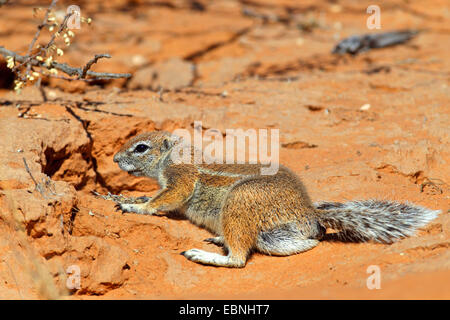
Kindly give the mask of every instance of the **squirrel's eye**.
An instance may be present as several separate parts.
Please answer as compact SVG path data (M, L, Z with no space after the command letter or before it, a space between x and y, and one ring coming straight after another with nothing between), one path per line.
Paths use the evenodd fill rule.
M140 144L136 146L134 150L134 152L138 153L142 153L146 151L146 150L150 148L146 145L144 144Z

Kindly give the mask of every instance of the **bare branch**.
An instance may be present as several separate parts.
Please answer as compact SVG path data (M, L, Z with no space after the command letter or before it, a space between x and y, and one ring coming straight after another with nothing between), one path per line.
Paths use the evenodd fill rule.
M38 183L32 174L30 169L25 158L26 157L23 157L23 161L27 172L30 176L35 185L35 190L39 192L42 196L43 198L48 199L53 197L51 196L62 196L62 194L57 194L56 191L54 184L49 177L46 176L46 177L42 179L42 183ZM50 197L47 196L46 192L50 193Z
M60 24L57 23L49 24L49 20L55 21L52 11L59 0L52 0L46 11L44 19L41 24L38 25L37 30L29 46L26 54L22 55L0 46L0 55L2 55L8 60L8 65L17 77L15 90L20 91L23 86L28 80L32 81L42 75L71 81L76 80L85 81L106 80L122 78L130 78L132 74L126 73L103 73L90 71L91 67L102 58L111 58L110 54L97 54L82 67L78 68L72 67L64 63L53 61L53 57L52 50L56 50L57 55L62 55L63 51L55 46L56 38L61 34L63 34L66 45L70 45L69 36L73 37L74 33L67 29L67 24L74 12L66 14ZM36 43L44 27L49 26L50 30L59 25L58 31L53 33L48 43L42 46L34 53L32 53ZM58 75L56 70L61 71L70 77ZM85 19L89 25L91 19ZM26 66L25 72L20 71ZM37 66L40 70L32 69Z
M32 174L30 169L27 163L25 158L23 156L23 163L24 161L25 168L27 172L30 176L35 185L36 189L38 189L38 185L39 185Z
M52 1L48 8L47 9L43 22L38 26L36 33L31 42L28 49L26 56L30 56L30 55L35 44L40 35L41 30L46 26L49 15L51 11L58 1L59 0L52 0ZM29 64L27 67L27 73L28 75L31 68L31 67Z
M89 76L93 78L87 79L81 77L83 74L83 70L87 67L79 68L71 67L64 63L58 63L53 61L50 66L65 73L70 76L77 76L77 78L63 78L66 80L88 80L92 81L97 80L105 80L123 78L130 78L132 75L128 73L103 73L86 70L85 76ZM12 56L17 61L22 63L28 59L28 57L20 55L1 46L0 47L0 53L4 56ZM28 62L33 66L46 67L44 62L37 60L33 58ZM92 61L91 65L94 63Z
M21 67L25 65L27 65L27 73L28 75L31 68L31 64L29 64L30 61L38 56L46 52L53 44L56 38L56 34L58 34L62 32L66 27L68 19L70 18L72 14L67 14L63 19L63 21L60 26L58 30L58 32L53 34L50 40L45 46L40 48L39 52L36 53L30 56L31 50L24 56L26 58L25 61L13 68L13 72L17 70ZM47 24L44 23L40 25L39 24L38 28ZM36 33L35 37L39 35L40 31L40 28L38 33Z
M25 168L27 172L30 176L35 185L35 190L39 192L42 196L43 198L47 199L49 198L45 195L45 191L42 185L43 184L41 184L37 182L32 174L30 169L27 163L25 158L23 156L23 163L24 161Z
M94 63L95 64L101 58L110 58L112 57L108 54L96 54L94 58L89 61L83 68L82 70L82 74L78 77L81 78L85 78L88 71Z

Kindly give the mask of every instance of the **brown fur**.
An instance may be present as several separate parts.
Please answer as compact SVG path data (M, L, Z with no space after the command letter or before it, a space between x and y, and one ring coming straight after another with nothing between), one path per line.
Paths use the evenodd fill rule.
M230 267L244 267L251 250L255 250L272 255L289 255L308 250L317 245L324 234L325 228L338 226L341 230L341 235L348 239L374 240L384 242L412 234L416 228L425 224L436 216L438 212L407 204L403 206L393 202L367 201L355 201L344 204L332 203L322 203L317 209L311 201L303 184L297 176L286 167L281 166L275 175L260 175L260 164L176 164L170 156L176 146L180 144L180 139L166 132L151 132L137 136L126 142L114 158L121 168L134 175L157 179L161 189L157 195L145 203L119 203L119 207L124 211L145 214L153 214L158 211L166 212L176 210L185 214L190 221L209 230L218 237L206 240L216 244L223 244L228 251L228 256L223 256L194 248L183 253L191 261L212 265ZM194 149L190 149L190 156L193 160ZM406 213L398 216L399 208Z
M157 160L151 161L132 174L145 175L159 180L162 190L150 201L143 204L136 204L132 209L123 205L122 210L148 214L152 214L159 210L164 212L176 210L183 212L193 223L205 227L212 232L223 237L223 241L229 252L229 266L244 266L249 253L257 248L258 236L263 232L268 232L286 224L295 223L298 227L299 232L305 239L321 237L322 229L315 219L315 210L303 185L296 175L281 165L277 174L270 176L260 176L261 165L255 164L197 164L175 164L167 158L163 164L157 162L163 158L164 140L171 140L170 134L162 132L153 132L139 135L126 142L114 158L117 163L136 156L138 162L146 162L145 158L133 154L133 148L141 141L148 141L152 146L150 154L155 155Z

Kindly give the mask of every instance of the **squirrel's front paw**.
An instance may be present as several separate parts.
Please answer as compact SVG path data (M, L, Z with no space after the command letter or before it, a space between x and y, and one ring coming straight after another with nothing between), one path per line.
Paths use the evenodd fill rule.
M123 213L126 212L131 212L139 214L146 214L151 215L157 212L157 210L149 207L145 204L144 203L140 204L134 203L117 203L115 207L117 211L118 210L122 211Z

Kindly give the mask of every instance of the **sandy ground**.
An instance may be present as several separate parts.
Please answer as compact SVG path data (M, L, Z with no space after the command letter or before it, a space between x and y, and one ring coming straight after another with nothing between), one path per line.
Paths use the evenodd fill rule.
M53 79L45 83L46 102L36 87L25 88L20 96L11 91L12 78L0 57L0 276L0 297L6 299L26 298L117 299L229 298L298 299L450 299L450 170L449 9L445 1L412 2L391 0L381 4L381 30L369 31L366 26L366 9L373 1L296 1L292 0L218 1L124 1L77 1L84 16L93 18L91 26L83 25L59 61L81 67L96 53L110 53L112 58L98 62L92 70L133 73L132 79L91 84ZM220 253L221 249L201 241L212 235L177 216L141 216L116 212L112 202L93 197L92 190L133 195L153 194L158 188L153 180L128 176L111 159L125 141L140 132L184 128L193 131L194 121L201 121L203 132L211 128L280 129L280 161L301 176L313 200L342 201L373 198L407 201L442 211L441 215L414 236L391 245L324 242L309 252L287 257L272 257L254 253L243 270L202 266L188 261L179 253L194 247ZM45 6L47 2L15 1L0 9L0 45L24 54L39 22L32 15L34 6ZM365 52L356 56L337 56L330 53L336 42L350 35L409 28L424 30L416 38L404 45ZM381 290L367 289L368 266L380 267ZM66 284L74 267L81 272L81 288L68 290ZM44 198L37 190L23 164L24 157L35 179L45 186ZM70 1L61 1L57 9L64 12Z

